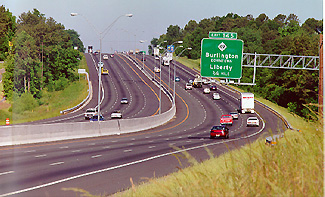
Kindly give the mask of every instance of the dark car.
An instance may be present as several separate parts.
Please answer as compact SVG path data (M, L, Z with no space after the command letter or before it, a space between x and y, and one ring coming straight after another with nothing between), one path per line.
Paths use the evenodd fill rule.
M226 126L222 125L218 125L220 126L213 126L210 131L210 139L218 137L223 137L227 139L229 138L229 130Z
M91 117L90 120L91 121L98 121L98 115L95 115ZM104 121L104 118L101 114L100 117L100 121Z
M215 90L213 91L217 90L217 86L215 85L211 85L210 88L210 90Z

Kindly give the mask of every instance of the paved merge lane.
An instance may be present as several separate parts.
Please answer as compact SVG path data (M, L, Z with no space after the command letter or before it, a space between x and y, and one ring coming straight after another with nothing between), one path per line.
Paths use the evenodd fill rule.
M226 87L218 85L218 91L222 99L218 101L213 101L211 95L204 95L201 88L185 91L184 87L189 78L193 78L195 72L179 65L177 71L182 81L176 83L177 93L177 110L175 118L168 123L148 131L123 135L44 144L4 148L0 148L0 195L6 193L30 188L30 190L22 193L18 196L39 196L50 195L68 196L76 195L72 192L61 191L62 187L75 187L84 189L94 194L113 193L121 190L130 187L130 176L136 184L143 177L163 176L178 169L175 167L182 167L171 153L175 147L183 147L198 160L203 160L209 158L204 148L204 144L217 155L256 139L260 136L259 132L263 126L246 128L246 120L249 115L240 115L239 120L235 120L233 125L230 129L230 140L216 139L209 139L209 131L212 126L218 124L221 115L236 110L239 104L239 95ZM256 109L266 121L265 131L275 131L280 122L277 117L256 103ZM114 85L114 78L126 75L118 61L128 61L124 57L115 55L114 60L108 60L108 68L111 74L110 65L114 71L111 76ZM148 56L145 69L152 71L156 61ZM168 84L168 67L162 67L162 79L165 85ZM124 93L132 95L132 103L134 97L145 99L141 95L133 96L137 91L133 92L133 88L128 91L126 88ZM134 65L130 65L140 76L139 71ZM121 86L115 85L121 88L125 85L131 85L124 81ZM181 159L183 166L189 165L185 160ZM125 113L132 113L129 109L125 108ZM147 109L151 113L156 110ZM143 89L144 94L150 93ZM51 183L43 188L45 183ZM143 107L140 101L139 108Z

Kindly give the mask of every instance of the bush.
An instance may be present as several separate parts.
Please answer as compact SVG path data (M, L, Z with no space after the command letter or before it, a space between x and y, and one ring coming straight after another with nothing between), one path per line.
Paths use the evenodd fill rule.
M60 79L54 82L54 87L55 91L58 91L63 90L67 87L69 82L68 79L67 79L63 77L60 78Z
M38 105L37 99L34 98L31 93L24 93L20 96L16 95L14 97L12 111L19 114L24 112L25 111L31 111L37 107Z

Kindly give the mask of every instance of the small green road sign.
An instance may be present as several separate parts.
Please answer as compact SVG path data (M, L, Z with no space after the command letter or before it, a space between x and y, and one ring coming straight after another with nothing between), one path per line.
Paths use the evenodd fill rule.
M243 45L243 40L219 39L213 39L203 38L201 44L201 76L206 77L215 77L224 78L237 79L241 78L242 74L242 67Z
M209 38L224 39L237 39L237 33L231 32L209 32Z

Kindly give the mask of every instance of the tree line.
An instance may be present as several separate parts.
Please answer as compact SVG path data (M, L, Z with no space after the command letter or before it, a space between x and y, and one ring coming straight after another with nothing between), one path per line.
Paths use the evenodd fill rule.
M43 91L56 91L64 89L69 83L75 81L78 76L76 72L80 61L82 57L80 53L85 50L77 32L73 30L66 30L64 26L56 21L51 17L47 18L36 9L20 15L17 20L4 6L0 6L0 60L4 60L5 69L6 71L3 75L4 95L10 100L21 97L26 94L31 96L35 99L41 99ZM73 48L78 46L78 51Z
M280 14L271 20L266 14L261 14L255 18L251 15L241 16L229 12L227 15L221 17L217 16L203 19L198 22L191 20L182 28L177 25L171 25L167 28L167 32L159 37L151 39L151 43L154 47L159 44L164 47L178 40L182 40L184 48L191 46L192 50L183 52L182 56L186 56L191 59L198 59L201 55L201 40L208 37L209 32L213 31L222 32L237 32L238 38L244 41L244 53L275 54L288 55L319 56L319 33L323 33L323 20L317 20L313 18L308 18L305 22L300 25L299 17L294 14L287 15ZM303 105L311 103L317 103L318 97L318 71L299 70L271 69L257 69L256 86L242 86L243 89L253 92L267 99L289 109L289 111L293 112L306 118L311 118L311 112ZM241 82L251 82L253 70L250 68L244 68ZM177 54L183 49L179 48L174 52ZM149 51L152 51L151 46L149 46Z

